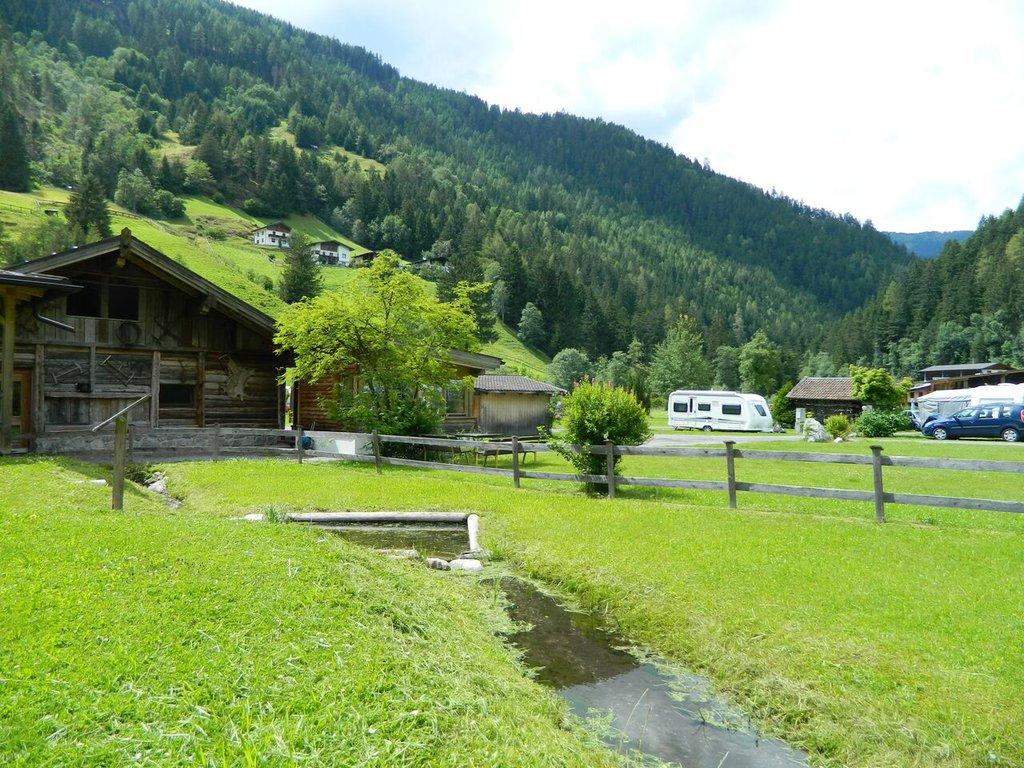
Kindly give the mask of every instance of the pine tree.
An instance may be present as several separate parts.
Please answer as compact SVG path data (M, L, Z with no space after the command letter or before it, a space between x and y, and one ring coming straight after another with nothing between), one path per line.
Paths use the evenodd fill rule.
M72 194L69 202L65 209L65 216L72 229L84 239L88 239L90 233L94 233L97 238L104 238L110 236L111 232L110 218L105 199L102 182L94 174L88 174L82 180L79 186Z
M27 152L17 114L12 105L5 100L0 100L0 188L19 192L28 191L31 181Z
M305 236L294 231L290 240L290 248L285 259L286 264L280 285L280 296L287 303L292 304L318 295L322 289L322 280L321 267L313 255L311 245Z

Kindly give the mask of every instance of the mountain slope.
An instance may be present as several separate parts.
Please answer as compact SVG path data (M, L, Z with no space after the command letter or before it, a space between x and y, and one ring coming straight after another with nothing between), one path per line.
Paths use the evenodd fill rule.
M210 167L213 193L253 214L312 213L357 242L414 256L434 247L452 248L469 277L480 272L474 261L493 262L509 291L504 315L516 319L527 300L541 307L548 333L547 353L572 344L602 355L625 347L634 335L649 345L663 337L667 323L680 312L692 313L703 327L709 348L744 340L758 328L791 345L805 345L840 313L855 307L911 262L910 255L872 227L782 198L712 171L620 126L563 115L532 115L499 109L476 98L407 79L367 52L215 0L74 0L0 0L0 16L10 27L0 80L24 120L37 179L59 184L75 183L79 165L102 178L111 192L123 167L142 167L168 189L180 172L154 167L176 138Z
M962 243L950 239L935 259L914 263L909 270L886 286L877 296L842 321L830 336L830 349L836 362L865 361L884 365L896 372L911 374L928 365L997 360L1024 366L1024 199L1017 209L983 219L978 229Z
M261 222L244 213L206 198L185 197L185 217L171 222L161 221L131 213L117 206L110 206L113 231L128 227L140 239L271 316L276 316L285 305L272 289L280 279L284 267L282 254L274 250L255 246L248 235ZM61 189L46 186L31 193L0 192L0 228L10 237L14 237L46 219L45 209L62 208L69 194ZM481 351L500 357L535 377L544 378L548 360L522 344L504 325L499 323L496 342L484 345ZM312 237L328 239L340 237L330 227L313 218L295 216L286 220L293 228ZM344 290L356 273L354 269L327 267L323 271L325 290Z
M943 232L931 231L912 233L886 232L885 234L895 243L903 246L916 256L923 258L933 258L939 254L947 241L952 240L958 242L962 242L972 235L973 231L965 230Z

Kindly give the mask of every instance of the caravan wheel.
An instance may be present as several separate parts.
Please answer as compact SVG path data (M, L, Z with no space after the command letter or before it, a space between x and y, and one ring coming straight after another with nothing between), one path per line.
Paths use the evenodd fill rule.
M702 427L702 431L707 432L712 432L714 428L710 425L705 425Z

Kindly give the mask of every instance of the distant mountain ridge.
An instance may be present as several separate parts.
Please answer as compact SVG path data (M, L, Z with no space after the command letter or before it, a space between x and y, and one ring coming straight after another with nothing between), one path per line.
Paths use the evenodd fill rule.
M970 230L945 231L928 231L913 233L887 232L884 233L896 244L905 246L910 252L921 258L930 259L938 256L947 241L952 240L962 243L974 233Z

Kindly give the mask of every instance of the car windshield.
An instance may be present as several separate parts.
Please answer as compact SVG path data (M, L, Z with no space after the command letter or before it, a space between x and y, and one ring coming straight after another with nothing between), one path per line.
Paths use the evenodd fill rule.
M953 415L953 418L964 420L965 419L972 419L977 413L977 408L971 408L969 409L965 409L958 412Z

